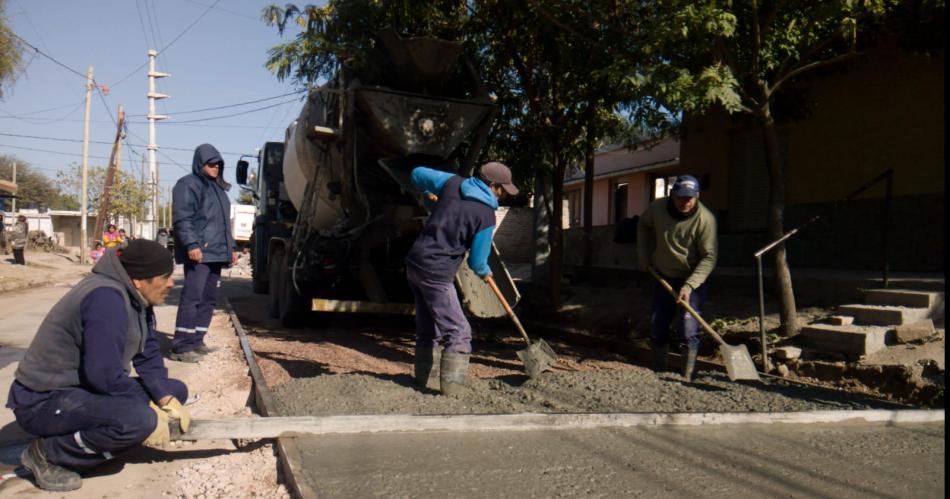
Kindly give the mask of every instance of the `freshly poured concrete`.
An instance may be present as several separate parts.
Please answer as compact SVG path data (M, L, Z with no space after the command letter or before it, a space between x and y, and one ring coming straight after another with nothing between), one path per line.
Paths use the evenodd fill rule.
M943 498L945 490L944 428L942 423L894 426L880 424L719 426L691 428L650 428L483 433L416 433L326 436L298 440L305 477L320 497L689 497L772 497L881 498L890 497Z
M372 375L356 374L328 375L296 379L276 387L273 392L278 411L285 416L363 414L469 414L538 412L547 413L658 412L777 412L840 409L894 408L862 396L829 390L808 388L776 381L731 383L723 373L702 372L690 383L684 383L678 375L668 372L659 376L648 369L634 367L625 369L578 372L558 371L545 373L534 381L518 375L499 379L471 379L470 388L458 397L446 397L416 389L408 375Z

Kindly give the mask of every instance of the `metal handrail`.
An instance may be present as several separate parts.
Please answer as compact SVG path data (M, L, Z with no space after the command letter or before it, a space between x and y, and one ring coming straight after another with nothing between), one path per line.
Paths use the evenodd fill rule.
M882 254L883 264L882 275L884 288L888 287L889 268L888 255L888 242L890 209L893 187L893 169L889 169L867 182L831 206L782 236L763 247L754 253L757 269L759 304L759 323L763 372L769 372L768 347L764 324L764 284L762 266L762 256L792 237L805 227L817 221L833 210L837 209L841 204L852 200L881 181L885 181L885 211L883 219L883 228L882 235L883 243Z

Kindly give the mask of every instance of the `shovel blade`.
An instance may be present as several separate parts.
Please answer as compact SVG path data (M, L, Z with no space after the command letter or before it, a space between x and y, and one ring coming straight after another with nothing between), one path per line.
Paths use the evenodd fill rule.
M720 352L730 380L734 381L738 379L745 380L761 380L745 344L739 345L720 345Z
M543 340L538 340L525 349L515 352L524 365L525 371L528 376L533 379L538 377L545 370L557 361L557 355L549 345Z

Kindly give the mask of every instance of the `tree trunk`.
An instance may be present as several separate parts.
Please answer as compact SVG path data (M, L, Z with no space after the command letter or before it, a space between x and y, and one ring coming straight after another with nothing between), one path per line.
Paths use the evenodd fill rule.
M550 239L549 235L550 219L553 208L551 201L551 183L549 175L539 174L535 180L533 213L534 217L534 250L533 254L531 278L532 285L538 288L547 287L549 277Z
M784 235L785 181L785 169L784 158L780 149L777 130L770 109L766 106L759 117L764 139L765 153L770 179L770 185L768 211L768 233L770 242L780 238ZM782 323L782 335L786 337L794 336L798 331L796 306L791 277L786 258L786 248L784 243L773 249L773 269L775 278L776 292L780 300L780 315Z
M583 269L585 278L590 275L592 265L593 245L592 222L593 191L595 171L594 169L595 155L595 132L592 125L593 120L589 120L587 130L584 173L585 171L583 194L583 240L584 244L583 251Z
M554 152L554 167L552 171L552 197L553 208L551 214L549 231L551 251L549 263L550 269L549 295L552 310L557 310L561 303L561 281L563 273L563 183L565 167L559 150Z

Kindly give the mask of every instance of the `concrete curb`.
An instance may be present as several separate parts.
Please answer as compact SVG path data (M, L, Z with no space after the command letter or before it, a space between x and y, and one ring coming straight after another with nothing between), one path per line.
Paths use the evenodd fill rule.
M237 336L251 376L255 404L262 415L266 417L276 415L273 399L250 345L242 325L228 299L224 296L221 301L228 314L232 328ZM275 443L280 470L289 491L293 497L304 499L317 498L318 494L305 480L297 477L302 472L301 461L301 455L294 439L286 438L276 438Z
M883 423L890 426L904 424L944 422L944 410L829 410L775 413L624 413L602 414L552 414L528 413L493 415L364 415L283 417L259 418L241 421L241 434L243 438L306 437L337 434L436 432L553 431L640 427L691 427L729 425ZM182 439L204 439L227 438L234 432L233 420L195 420L194 425L199 435L183 435Z

